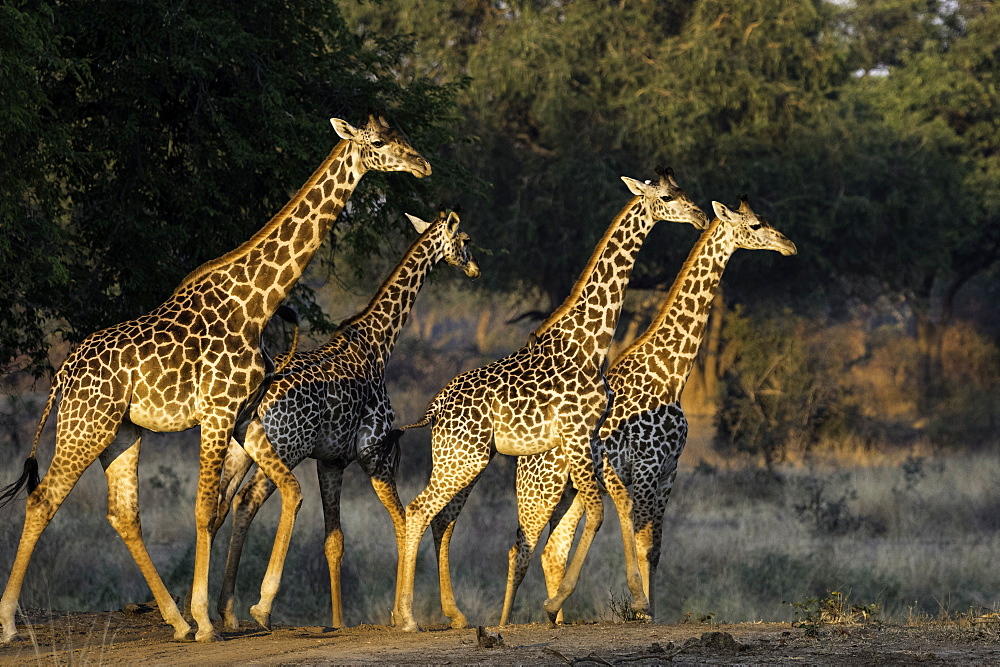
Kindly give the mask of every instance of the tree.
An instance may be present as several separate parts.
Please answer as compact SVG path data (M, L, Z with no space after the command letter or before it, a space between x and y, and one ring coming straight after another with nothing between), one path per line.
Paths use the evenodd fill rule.
M189 270L243 242L285 203L336 141L326 118L336 116L360 123L369 110L382 110L429 157L447 141L457 83L438 84L422 77L398 78L394 68L409 55L412 44L401 38L362 39L348 29L334 4L319 0L183 3L155 0L114 4L85 0L71 3L12 2L3 6L19 39L4 42L4 74L22 78L28 91L4 110L18 120L2 158L14 162L27 156L31 167L4 180L2 199L18 203L3 209L3 226L15 231L5 250L19 255L27 245L42 261L21 268L0 305L19 329L4 328L1 353L5 360L22 353L42 362L46 322L52 322L72 342L95 330L143 313L164 299ZM432 185L394 174L371 175L355 195L341 222L359 231L342 240L355 264L377 250L384 231L402 222L401 209L414 210L414 202L437 202ZM299 306L314 326L327 324L306 289L298 291ZM446 176L458 166L433 159L437 172Z
M75 157L68 145L66 127L52 122L56 113L49 98L49 89L59 81L78 77L78 64L63 59L59 52L59 41L49 38L53 19L51 11L28 12L16 4L6 3L0 6L0 79L4 92L0 97L0 286L0 308L4 323L0 330L0 346L5 360L18 351L28 351L38 364L45 359L45 305L55 302L68 278L67 261L62 251L67 239L66 229L61 224L62 214L60 182L66 173L62 167Z

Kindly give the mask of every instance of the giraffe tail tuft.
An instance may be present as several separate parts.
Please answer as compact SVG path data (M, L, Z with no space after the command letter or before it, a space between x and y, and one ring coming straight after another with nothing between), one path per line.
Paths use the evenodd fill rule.
M399 441L403 431L400 429L392 429L381 444L379 458L387 463L393 477L395 477L398 469L400 458L400 452Z
M40 483L39 469L37 459L32 456L25 460L22 475L13 483L1 489L0 490L0 507L5 506L15 497L22 487L26 487L29 496Z
M55 375L51 384L46 401L33 441L29 456L25 461L22 475L13 483L0 489L0 507L4 506L12 500L22 488L26 488L28 495L33 492L40 482L39 468L36 456L37 448L44 428L57 398L62 390L65 378L62 367Z

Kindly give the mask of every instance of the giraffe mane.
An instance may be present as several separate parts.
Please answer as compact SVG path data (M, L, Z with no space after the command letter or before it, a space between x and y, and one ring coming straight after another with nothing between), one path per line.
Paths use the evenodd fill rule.
M279 212L274 216L248 240L236 248L217 258L206 262L188 274L174 290L174 294L190 284L217 269L233 262L246 255L264 239L277 226L282 223L301 202L309 191L326 172L330 164L344 153L350 141L340 140L324 161Z
M617 231L626 215L631 211L640 198L636 196L622 209L606 230L589 259L588 263L573 287L570 293L558 308L552 312L549 316L534 332L535 337L541 336L575 306L595 267L608 244L612 235Z
M393 270L384 280L365 308L360 312L342 322L333 335L334 338L342 330L367 317L391 286L396 283L405 266L418 250L422 242L431 232L440 220L436 218L425 231L420 234L410 245Z
M658 331L682 289L685 278L701 254L702 250L712 237L715 231L721 223L720 219L716 217L696 241L676 277L664 302L651 323L643 333L638 337L624 350L619 354L611 365L613 367L617 362L636 350L650 339Z

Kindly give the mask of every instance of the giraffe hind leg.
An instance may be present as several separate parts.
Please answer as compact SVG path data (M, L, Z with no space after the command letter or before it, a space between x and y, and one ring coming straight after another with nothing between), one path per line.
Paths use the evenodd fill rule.
M617 511L622 539L624 557L626 568L626 578L628 586L633 598L632 609L641 618L648 618L650 606L641 573L637 552L635 528L633 522L633 502L629 492L614 470L605 460L605 470L604 475L605 485Z
M193 641L192 628L182 616L156 569L145 546L142 536L138 497L138 461L141 442L141 433L137 427L125 423L120 430L115 442L100 455L101 463L104 468L108 486L108 520L122 539L143 575L156 601L164 621L175 628L174 639L178 641Z
M434 518L431 523L432 534L437 558L440 598L442 611L451 621L450 626L454 629L468 628L468 620L462 611L458 608L453 587L450 566L450 543L457 520L472 490L480 476L478 474L475 479L451 499L448 503Z
M447 504L450 500L473 481L486 466L490 459L488 446L482 448L479 453L472 451L466 456L448 461L453 464L445 475L439 462L432 471L429 484L406 508L406 531L405 550L402 555L403 565L400 570L398 624L402 631L415 632L421 630L413 614L414 585L417 555L420 540L432 520Z
M392 623L395 624L399 608L399 588L398 583L400 579L405 536L405 511L399 499L394 476L394 471L390 469L385 471L379 471L371 477L371 483L378 497L389 514L393 524L397 550L397 561L396 582L392 614Z
M258 470L238 492L232 502L233 521L222 584L217 604L217 609L223 621L223 625L226 630L235 631L239 629L239 621L235 612L235 587L238 575L240 561L249 527L261 506L276 488L265 475Z
M114 432L94 433L93 425L70 432L65 423L57 425L56 448L48 470L37 486L28 496L22 533L3 595L0 599L0 624L3 628L0 642L5 643L18 639L15 618L18 600L28 565L38 540L50 521L82 474L114 438Z

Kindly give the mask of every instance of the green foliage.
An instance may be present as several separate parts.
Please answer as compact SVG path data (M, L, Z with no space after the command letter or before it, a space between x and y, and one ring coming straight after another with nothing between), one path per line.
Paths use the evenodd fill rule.
M495 232L488 243L499 251L485 261L484 274L492 287L541 287L555 302L563 297L607 221L628 198L617 184L617 175L644 176L657 162L675 166L681 184L707 204L709 197L732 204L741 191L800 246L798 258L780 262L765 254L737 258L727 271L733 300L841 306L847 298L889 291L904 293L918 311L926 311L931 288L944 281L957 287L998 260L996 201L998 197L995 36L1000 15L995 3L895 0L858 3L786 0L734 4L712 0L662 3L431 1L402 0L396 3L361 2L344 7L350 23L366 34L413 33L418 43L408 67L422 74L460 73L472 79L461 97L467 142L456 146L454 156L494 187L470 207ZM674 231L652 234L640 258L633 283L645 286L669 281L688 243Z
M447 127L458 83L437 84L421 77L400 78L394 68L409 55L413 44L404 38L361 39L347 28L335 4L318 0L178 3L161 0L112 4L86 0L72 3L5 3L0 67L5 89L17 92L1 101L0 223L4 229L0 250L6 288L0 302L5 322L0 347L3 360L26 352L37 362L44 358L44 336L53 325L71 341L109 324L142 314L163 300L190 269L237 246L276 213L338 140L327 120L331 115L362 123L368 110L382 110L445 175L458 169L434 154L451 137ZM401 208L419 212L421 202L437 206L433 186L396 174L377 174L362 185L341 221L367 230L340 242L354 252L354 263L381 248L377 242L389 227L402 224ZM304 309L313 322L323 322L318 309ZM311 303L309 290L299 291L298 299Z

